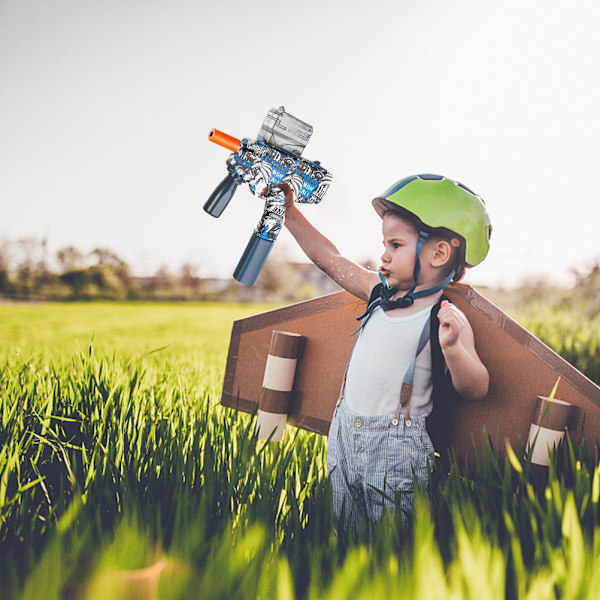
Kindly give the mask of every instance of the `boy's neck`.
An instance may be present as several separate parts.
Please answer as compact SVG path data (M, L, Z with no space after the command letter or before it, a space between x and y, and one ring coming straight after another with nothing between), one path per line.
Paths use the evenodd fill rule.
M387 314L392 317L406 316L417 313L428 307L435 305L440 299L443 293L443 290L440 291L428 296L415 299L411 306L404 308L398 308L387 311ZM402 298L406 291L398 291L392 298L392 300L396 300Z

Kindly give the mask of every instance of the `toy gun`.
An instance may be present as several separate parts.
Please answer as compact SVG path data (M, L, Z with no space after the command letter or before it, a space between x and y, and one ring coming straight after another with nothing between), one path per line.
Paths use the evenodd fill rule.
M254 194L266 199L264 212L234 272L234 278L241 283L250 286L254 284L266 260L281 229L285 214L284 193L274 186L286 182L292 190L295 202L316 204L321 201L332 180L332 175L318 163L305 160L301 155L312 134L313 127L286 113L283 106L269 111L255 140L245 138L241 141L215 129L209 133L209 140L234 151L226 161L228 174L211 195L204 207L205 211L215 217L219 217L228 204L239 185L246 181Z

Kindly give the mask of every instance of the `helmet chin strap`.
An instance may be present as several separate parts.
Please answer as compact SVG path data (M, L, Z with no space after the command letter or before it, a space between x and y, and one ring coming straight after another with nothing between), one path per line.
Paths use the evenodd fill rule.
M397 292L397 288L389 288L385 279L380 272L380 277L383 283L383 287L381 295L381 306L384 311L391 310L395 308L404 308L412 306L416 299L428 296L437 293L448 285L452 280L456 272L454 267L445 279L435 286L424 290L415 291L418 284L421 271L420 255L429 235L426 231L419 231L416 250L415 263L413 274L414 283L407 293L402 297L396 300L390 300Z

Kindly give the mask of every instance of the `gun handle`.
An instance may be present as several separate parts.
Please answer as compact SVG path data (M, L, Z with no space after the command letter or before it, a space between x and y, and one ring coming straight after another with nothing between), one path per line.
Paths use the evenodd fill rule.
M256 234L252 234L249 242L234 272L233 277L239 282L248 286L252 286L255 282L275 242L258 237Z
M232 173L228 173L211 195L203 207L206 212L212 216L217 218L221 215L233 196L239 184Z

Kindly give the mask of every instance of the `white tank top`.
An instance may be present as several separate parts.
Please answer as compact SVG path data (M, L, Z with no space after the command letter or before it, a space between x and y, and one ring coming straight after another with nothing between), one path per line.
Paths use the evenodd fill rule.
M401 387L406 373L416 354L419 340L425 324L430 317L432 307L430 306L417 313L400 317L391 317L379 307L375 309L368 321L360 332L348 366L344 396L349 408L359 414L366 416L394 414L399 404ZM431 351L430 340L416 359L410 413L414 416L428 416L432 409L431 396L432 392Z

